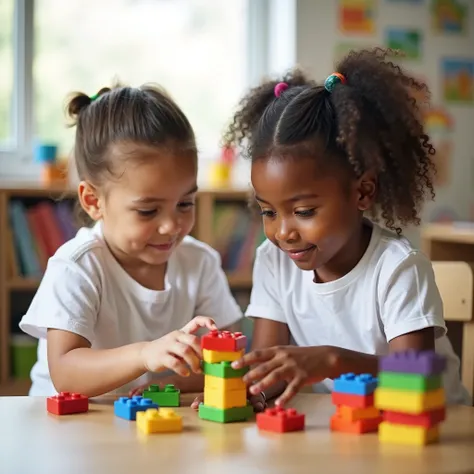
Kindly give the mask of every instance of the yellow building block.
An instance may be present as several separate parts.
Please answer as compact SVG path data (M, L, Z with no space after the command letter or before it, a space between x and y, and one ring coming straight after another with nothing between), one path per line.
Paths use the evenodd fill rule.
M241 358L244 354L244 349L239 351L231 352L225 352L203 349L203 360L208 363L214 363L225 362L227 361L232 362Z
M246 385L241 378L235 377L229 378L225 378L208 375L205 375L204 382L204 386L211 389L223 391L242 390L246 390Z
M246 406L247 402L247 393L246 389L225 391L217 389L210 388L205 385L204 394L204 405L221 409L224 409L236 407L242 407Z
M182 431L182 417L177 414L172 408L160 408L158 409L150 409L141 412L137 412L136 421L137 429L146 434L168 432L178 432Z
M382 422L379 426L379 441L383 443L418 445L423 445L436 442L439 438L439 424L429 429L421 426L414 426L398 424L393 424L386 422Z
M426 392L412 392L388 389L379 387L375 392L374 405L381 410L397 411L412 414L417 414L444 406L446 402L444 389L442 388Z

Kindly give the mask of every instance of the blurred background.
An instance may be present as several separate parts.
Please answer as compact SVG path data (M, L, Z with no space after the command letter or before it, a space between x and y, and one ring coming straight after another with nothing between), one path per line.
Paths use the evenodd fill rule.
M244 308L248 300L254 251L263 238L260 224L249 216L246 206L249 165L220 146L220 137L241 95L265 76L281 74L296 63L311 72L321 82L334 70L335 62L351 49L376 46L392 47L406 52L399 64L429 84L432 93L431 108L423 120L437 149L437 199L423 210L423 227L407 230L407 236L434 258L463 258L474 249L474 192L474 2L466 0L41 0L0 0L0 386L28 376L28 370L35 356L31 344L29 360L19 355L28 343L17 334L17 322L28 305L41 278L47 259L75 231L72 213L74 171L69 167L74 129L65 128L64 100L71 91L82 91L89 95L117 81L134 86L153 81L165 87L187 114L197 134L200 160L199 180L202 193L198 203L198 219L194 235L219 249L232 288ZM58 207L57 197L67 197Z

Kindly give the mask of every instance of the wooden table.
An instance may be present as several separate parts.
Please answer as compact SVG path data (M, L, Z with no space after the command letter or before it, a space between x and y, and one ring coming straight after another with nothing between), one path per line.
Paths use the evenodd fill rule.
M114 417L111 401L92 405L88 414L57 417L46 412L45 399L32 397L0 397L0 473L91 474L149 473L248 474L266 472L274 474L321 473L384 474L465 473L474 471L474 407L452 407L442 429L442 438L440 444L423 447L410 447L378 444L377 434L358 436L330 432L328 428L329 417L334 410L329 395L299 394L292 405L307 414L307 429L303 432L283 434L260 433L253 421L224 425L200 420L194 411L186 407L177 409L183 415L185 428L182 433L141 436L136 432L135 423ZM183 397L183 404L189 401Z

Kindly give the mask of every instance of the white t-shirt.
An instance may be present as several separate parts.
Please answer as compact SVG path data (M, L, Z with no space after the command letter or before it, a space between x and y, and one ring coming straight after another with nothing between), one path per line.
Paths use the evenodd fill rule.
M325 283L314 283L314 272L300 270L289 257L267 240L258 248L253 276L253 286L250 303L246 311L246 316L264 318L286 323L289 328L293 343L299 346L331 345L369 354L384 355L388 353L390 340L406 333L429 327L435 327L436 350L447 357L447 369L444 380L448 400L452 403L470 403L468 393L460 382L459 370L460 364L446 335L442 301L435 280L431 263L420 251L413 249L408 241L374 224L369 246L359 263L347 274L338 280ZM327 379L315 389L326 391L332 390L332 381Z
M114 348L132 343L157 339L183 326L198 314L215 318L216 325L221 328L231 325L243 317L241 310L232 296L224 273L221 267L218 253L207 245L187 236L169 258L165 279L165 289L161 291L150 290L142 286L126 273L110 252L102 236L100 224L91 229L82 227L75 238L63 245L49 261L42 281L29 309L20 322L20 328L25 332L39 339L38 360L31 372L32 384L30 395L50 395L56 393L48 371L46 334L48 328L66 330L80 335L90 341L94 349ZM121 392L150 381L154 374L146 374L133 382L116 390Z

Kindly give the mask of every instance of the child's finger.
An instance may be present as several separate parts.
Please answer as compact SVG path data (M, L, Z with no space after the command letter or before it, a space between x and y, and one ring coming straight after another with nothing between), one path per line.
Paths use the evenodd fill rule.
M231 363L232 368L237 369L248 366L258 363L265 362L271 359L274 355L274 348L267 348L265 349L257 350L250 352L246 354L241 358Z
M287 379L287 372L285 368L276 366L268 374L256 383L249 388L250 393L255 395L263 391L276 383Z
M191 346L178 340L175 342L169 352L174 356L181 359L183 361L190 367L193 372L197 373L201 373L200 361L199 357Z
M288 384L285 390L275 402L276 405L282 407L290 401L298 392L304 385L304 381L297 377L292 380Z
M184 333L180 333L177 337L177 341L188 346L189 346L190 350L191 348L195 354L198 358L202 358L202 351L199 338L198 337L191 334Z
M196 316L180 330L186 333L193 334L198 330L203 327L207 328L210 330L217 330L217 326L212 318L204 316Z
M185 363L170 353L165 356L163 362L163 366L173 371L179 375L185 377L189 376L189 370Z
M191 408L197 410L199 407L200 403L204 402L203 401L203 394L199 394L194 400L191 405Z
M274 358L266 362L257 365L253 368L246 374L244 375L243 380L248 386L255 382L261 380L274 370L278 368L281 364L279 361Z
M262 412L266 408L266 404L265 400L261 394L261 393L257 395L252 395L249 399L250 403L253 407L254 408L254 412Z

